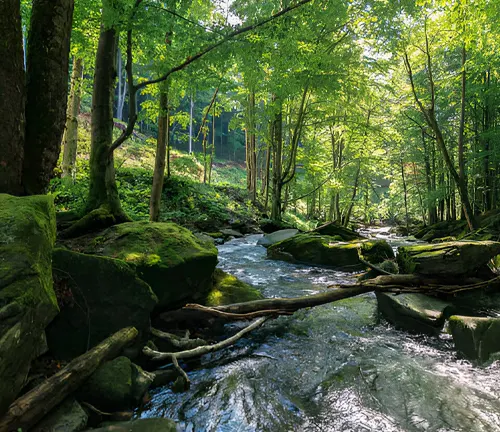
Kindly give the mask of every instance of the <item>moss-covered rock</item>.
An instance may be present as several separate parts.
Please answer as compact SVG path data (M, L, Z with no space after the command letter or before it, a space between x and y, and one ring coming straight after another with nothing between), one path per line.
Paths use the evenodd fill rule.
M340 242L332 237L308 233L306 234L300 234L283 241L270 246L267 250L269 258L273 259L290 260L307 264L326 266L351 271L363 270L364 266L359 259L361 257L365 260L375 264L380 263L387 259L394 258L393 250L387 242L383 240L364 240L345 242Z
M399 270L396 262L392 260L387 260L378 265L378 268L382 269L383 270L392 274L398 274ZM377 271L373 269L370 269L370 270L358 277L358 281L362 281L372 279L380 275L380 272Z
M453 315L449 321L449 325L456 348L465 358L472 360L476 360L482 363L488 361L493 354L500 353L500 318L473 317Z
M330 222L315 229L313 232L321 235L325 235L339 238L340 241L349 241L365 239L367 238L358 233L339 224L335 222Z
M263 297L262 293L247 283L241 281L234 276L227 273L217 268L214 273L214 286L208 294L204 303L206 305L211 307L262 299Z
M51 256L56 233L56 225L55 212L52 198L48 196L14 197L0 193L0 416L15 398L24 384L32 361L36 357L41 354L46 346L44 330L46 326L58 312L57 301L52 285Z
M177 432L178 429L173 421L165 418L148 418L146 419L141 419L128 422L110 423L97 429L94 429L93 432Z
M93 237L84 239L71 243L71 248L80 248L84 252L97 254L119 259L128 263L136 269L139 277L149 284L159 299L159 308L175 308L189 301L200 301L210 289L212 281L212 275L217 263L217 248L210 242L197 239L189 230L173 223L161 223L133 222L114 226Z
M147 283L137 277L135 269L123 261L106 257L87 255L57 248L53 254L53 270L56 287L60 301L61 312L47 328L47 336L50 350L56 358L68 360L82 354L122 328L133 326L139 330L141 336L147 337L150 324L150 315L157 303L157 298Z
M443 328L446 318L452 314L454 309L452 304L438 299L421 294L401 294L397 295L386 293L376 292L377 297L379 313L388 321L398 328L414 333L433 335L439 334Z
M131 409L137 406L153 381L154 376L144 371L138 366L134 364L126 357L119 357L102 365L95 371L78 392L78 398L104 411L113 412Z
M442 277L459 277L463 275L474 276L478 270L482 268L494 257L500 253L500 243L488 241L470 241L464 242L461 241L457 242L449 242L434 244L408 246L398 247L398 264L401 273L409 274L413 273L425 275L430 275Z

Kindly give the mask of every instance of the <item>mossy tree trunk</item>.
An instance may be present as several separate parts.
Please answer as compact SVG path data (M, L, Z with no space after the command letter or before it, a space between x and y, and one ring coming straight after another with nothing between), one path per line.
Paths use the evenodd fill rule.
M119 220L127 218L121 207L115 176L114 158L111 148L113 141L113 102L116 72L115 66L117 43L117 34L114 28L107 29L102 26L98 45L96 60L92 101L91 132L90 177L90 185L86 211L89 212L102 208L106 210Z
M24 143L25 77L23 59L23 43L21 25L20 0L1 0L0 5L0 27L2 31L2 43L0 43L0 100L0 117L1 121L0 134L0 193L6 193L17 195L22 194L22 165L24 150Z
M57 162L59 156L66 118L67 93L69 66L69 52L74 4L74 0L34 0L32 8L28 47L26 84L27 88L26 117L26 130L24 156L23 183L26 194L41 194L45 193Z
M66 129L63 142L64 146L63 155L62 172L62 177L68 179L73 183L75 176L75 167L77 151L78 129L78 115L80 110L81 88L83 73L83 61L81 58L75 57L73 61L73 67L70 93L69 98L66 125Z
M158 130L158 135L155 161L155 165L150 203L150 222L159 222L160 205L165 173L166 158L166 154L169 138L169 122L168 99L167 89L161 89L163 90L160 95L159 107Z

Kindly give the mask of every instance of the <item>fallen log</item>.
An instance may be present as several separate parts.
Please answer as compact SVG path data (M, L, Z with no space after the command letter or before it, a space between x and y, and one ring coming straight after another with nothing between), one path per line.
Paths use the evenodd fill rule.
M121 330L102 342L91 350L70 362L67 366L12 403L4 417L0 421L0 432L8 432L21 430L25 431L31 428L49 412L69 395L79 388L90 375L105 361L116 357L124 347L134 341L138 334L136 328L130 327Z
M197 347L207 345L207 343L205 340L197 338L198 339L189 339L189 332L186 333L186 337L182 338L173 334L169 333L153 328L151 328L151 334L158 338L166 341L176 348L183 350L197 348Z

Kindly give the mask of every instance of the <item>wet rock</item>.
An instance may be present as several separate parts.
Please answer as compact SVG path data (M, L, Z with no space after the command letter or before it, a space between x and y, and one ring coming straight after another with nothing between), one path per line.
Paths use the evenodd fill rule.
M58 289L61 293L61 312L47 328L47 336L50 349L53 355L59 359L69 360L85 352L122 328L133 326L139 330L140 335L139 340L143 340L149 332L150 315L158 300L148 284L137 277L135 269L122 260L105 257L81 254L62 249L56 249L53 254L54 276Z
M222 229L220 232L223 234L225 238L229 238L231 237L235 238L239 238L243 237L243 234L240 232L233 229Z
M88 418L87 414L76 400L66 400L34 427L30 432L78 432L84 430L87 424Z
M100 366L78 392L79 399L92 405L102 411L111 412L122 411L136 407L140 402L155 378L153 375L144 371L138 366L134 364L126 357L119 357Z
M265 233L268 234L272 233L276 231L288 229L294 229L296 228L287 223L282 221L276 221L266 218L261 219L261 220L259 224L260 229Z
M212 307L255 300L262 299L263 297L261 293L250 285L241 281L234 276L227 273L217 268L214 273L214 286L207 296L204 304Z
M378 309L380 314L388 321L396 327L413 333L435 335L440 333L445 323L446 318L452 314L454 309L451 303L440 300L433 297L415 293L394 295L395 294L377 292Z
M284 259L284 257L289 257L288 261L297 262L314 265L320 265L351 271L363 270L365 267L359 260L360 256L365 260L375 264L380 263L387 259L394 258L394 254L392 249L386 241L382 240L365 240L346 242L340 242L332 237L308 233L306 234L300 234L283 241L270 246L267 250L269 259Z
M70 248L75 249L81 247L81 251L116 258L126 262L136 269L137 275L149 285L157 296L159 301L158 308L167 309L174 309L190 301L195 302L201 300L210 289L212 282L212 275L217 263L217 250L212 242L201 240L197 238L188 230L174 223L131 222L114 226L104 231L100 235L80 240L84 245L79 245L77 240L69 243Z
M398 264L401 273L409 274L413 273L425 275L430 275L442 277L459 277L462 275L475 276L476 272L482 268L494 257L500 254L500 243L489 241L470 241L464 242L461 241L457 242L448 242L436 244L432 244L398 247Z
M315 229L312 232L322 235L328 235L326 236L336 237L342 241L348 241L366 239L366 238L358 233L343 226L339 224L334 222L330 222Z
M48 196L15 197L0 193L0 416L4 413L10 404L16 397L25 383L32 360L44 352L46 348L44 329L56 315L58 311L57 301L52 282L52 250L56 234L56 220L53 199Z
M487 362L494 353L500 354L500 318L475 317L461 316L455 315L450 317L449 322L449 326L457 351L467 359L480 361L480 363Z
M163 418L149 418L147 419L143 419L135 420L130 422L108 423L97 429L93 429L93 432L178 432L175 423L171 420Z
M296 229L286 229L282 230L276 231L270 234L265 234L262 238L258 240L257 244L266 247L281 241L285 240L294 236L300 232Z

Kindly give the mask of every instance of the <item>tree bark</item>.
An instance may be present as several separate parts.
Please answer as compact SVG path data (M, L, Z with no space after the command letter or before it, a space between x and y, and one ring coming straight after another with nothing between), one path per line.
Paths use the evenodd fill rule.
M0 132L0 193L7 193L19 196L22 192L22 174L24 151L25 105L25 82L23 44L20 9L20 0L2 0L0 4L0 27L2 31L2 41L0 45L0 119L1 123Z
M96 369L105 361L116 357L125 346L134 341L138 333L135 328L126 328L116 333L88 352L70 362L67 366L35 388L24 395L14 402L0 422L0 432L8 432L20 430L28 430L70 394L77 390Z
M281 206L282 180L282 153L283 149L282 130L283 121L282 114L282 108L281 101L274 97L277 107L277 111L273 120L272 135L273 166L272 177L272 196L271 215L271 219L280 221L282 216L281 217L282 210Z
M87 203L87 213L102 207L112 214L117 216L121 219L126 219L120 203L115 177L115 171L113 154L110 150L113 140L113 108L114 86L116 73L115 68L117 37L115 29L106 29L102 25L98 46L96 58L92 101L91 132L90 177L90 185Z
M169 134L168 95L166 90L163 88L160 94L158 126L158 134L155 161L155 165L150 203L150 222L158 222L159 220L161 197L164 182L166 158L166 154L169 138Z
M71 34L74 0L33 0L29 37L27 63L27 78L26 129L23 176L23 186L27 194L43 194L47 189L59 156L66 117L70 38Z
M73 182L75 178L75 167L77 151L78 133L78 116L80 109L80 105L81 87L83 75L83 59L75 57L73 63L73 67L69 100L66 124L66 129L63 142L64 146L63 154L62 173L62 177L70 179L70 182Z

